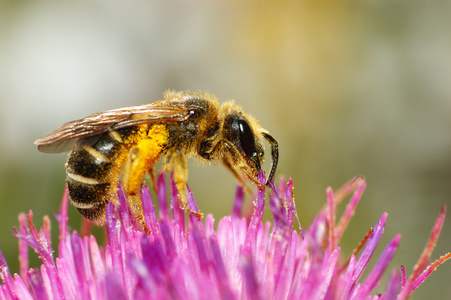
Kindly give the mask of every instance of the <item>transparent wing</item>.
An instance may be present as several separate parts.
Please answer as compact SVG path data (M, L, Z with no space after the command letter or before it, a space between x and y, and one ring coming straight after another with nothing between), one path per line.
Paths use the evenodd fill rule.
M37 139L34 143L38 146L38 150L45 153L56 153L68 151L79 139L93 136L101 134L105 132L140 124L162 122L176 122L185 120L189 115L189 111L185 108L180 106L172 105L166 99L161 101L139 106L121 108L102 112L77 120L66 123L43 138Z

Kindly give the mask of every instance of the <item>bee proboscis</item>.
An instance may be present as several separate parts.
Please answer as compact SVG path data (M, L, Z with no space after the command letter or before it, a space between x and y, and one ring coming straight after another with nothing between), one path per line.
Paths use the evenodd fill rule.
M277 167L278 159L278 143L275 138L262 128L252 116L247 115L232 101L220 105L215 97L207 93L166 91L163 100L139 106L121 108L97 113L79 120L68 122L46 136L35 141L39 151L46 153L56 153L70 151L66 165L67 182L70 198L73 204L83 216L99 225L105 224L105 211L108 203L115 201L120 179L127 195L131 211L146 229L139 192L144 174L153 172L153 167L156 162L163 158L163 171L172 171L179 194L179 207L199 216L203 214L190 211L187 202L187 184L188 172L186 157L196 157L206 162L222 162L244 186L246 177L258 184L256 179L264 159L263 137L270 143L272 150L272 166L266 183L272 182Z

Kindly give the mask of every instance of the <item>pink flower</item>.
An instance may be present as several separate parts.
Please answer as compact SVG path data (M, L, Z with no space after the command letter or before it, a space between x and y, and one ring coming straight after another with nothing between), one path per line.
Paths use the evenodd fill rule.
M50 242L50 220L45 217L43 229L36 230L33 224L31 211L27 216L20 215L20 227L15 232L20 241L19 258L21 267L20 274L11 275L4 259L0 252L0 276L3 283L0 287L0 299L206 299L406 299L429 275L436 267L450 258L451 254L445 255L428 266L428 262L444 221L445 211L444 207L435 224L430 239L411 276L407 279L404 268L393 270L382 294L374 294L374 290L398 248L401 235L396 235L383 251L366 277L361 278L378 245L386 224L387 214L383 214L347 261L338 245L362 195L366 185L362 178L357 178L335 193L331 189L327 189L327 204L306 231L292 229L298 223L291 180L281 182L278 187L272 186L269 202L274 222L262 222L265 200L265 189L259 189L253 205L253 213L247 217L242 217L243 189L238 187L231 214L221 219L214 230L214 219L210 214L203 221L191 216L186 224L186 214L178 206L176 188L171 180L171 197L172 217L167 203L165 179L160 175L158 199L159 213L158 218L149 191L144 185L141 191L146 223L152 233L146 236L128 210L124 194L119 191L119 206L116 210L111 203L107 209L107 245L101 247L92 235L82 236L68 229L68 196L66 191L58 219L60 234L57 258ZM40 268L28 269L27 247L32 248L40 257L42 264ZM342 217L336 222L335 207L346 195L353 193ZM188 200L191 209L198 210L191 192ZM259 180L264 184L264 176L260 173Z

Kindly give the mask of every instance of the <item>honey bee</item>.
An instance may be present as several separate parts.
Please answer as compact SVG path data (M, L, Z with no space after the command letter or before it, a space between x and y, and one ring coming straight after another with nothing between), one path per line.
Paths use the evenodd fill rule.
M162 170L172 172L178 193L180 207L190 213L201 217L202 213L190 211L187 202L187 187L188 171L186 159L190 157L196 157L205 162L222 162L245 187L246 178L259 185L256 178L264 160L263 138L268 141L272 149L272 162L267 184L272 181L277 167L278 159L278 141L261 127L253 117L245 114L233 101L219 104L215 96L200 92L183 92L165 91L163 100L139 106L121 108L97 113L79 120L68 122L46 136L35 141L39 151L46 153L59 153L71 150L66 164L67 184L71 201L81 215L98 225L105 224L105 211L109 201L115 204L119 181L123 183L123 188L128 197L129 206L134 216L145 226L140 195L140 187L145 174L153 174L153 168L156 162L163 159Z

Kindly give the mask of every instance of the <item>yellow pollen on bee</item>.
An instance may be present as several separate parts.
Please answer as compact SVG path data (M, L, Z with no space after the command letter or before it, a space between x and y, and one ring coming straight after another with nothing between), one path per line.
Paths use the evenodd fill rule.
M159 147L161 147L166 144L167 141L169 136L168 132L165 126L163 125L154 125L148 132L147 134L148 138L153 140Z
M125 168L126 172L124 183L126 192L130 194L136 192L141 184L144 175L158 160L167 142L168 136L168 132L164 125L153 125L144 138L141 134L141 131L135 135L135 140L139 135L142 139L137 141L135 145L130 149L128 161Z
M164 145L167 141L168 137L168 133L164 125L152 125L149 130L146 126L139 127L136 131L131 134L124 140L124 144L135 144L143 140L149 140L158 145Z

